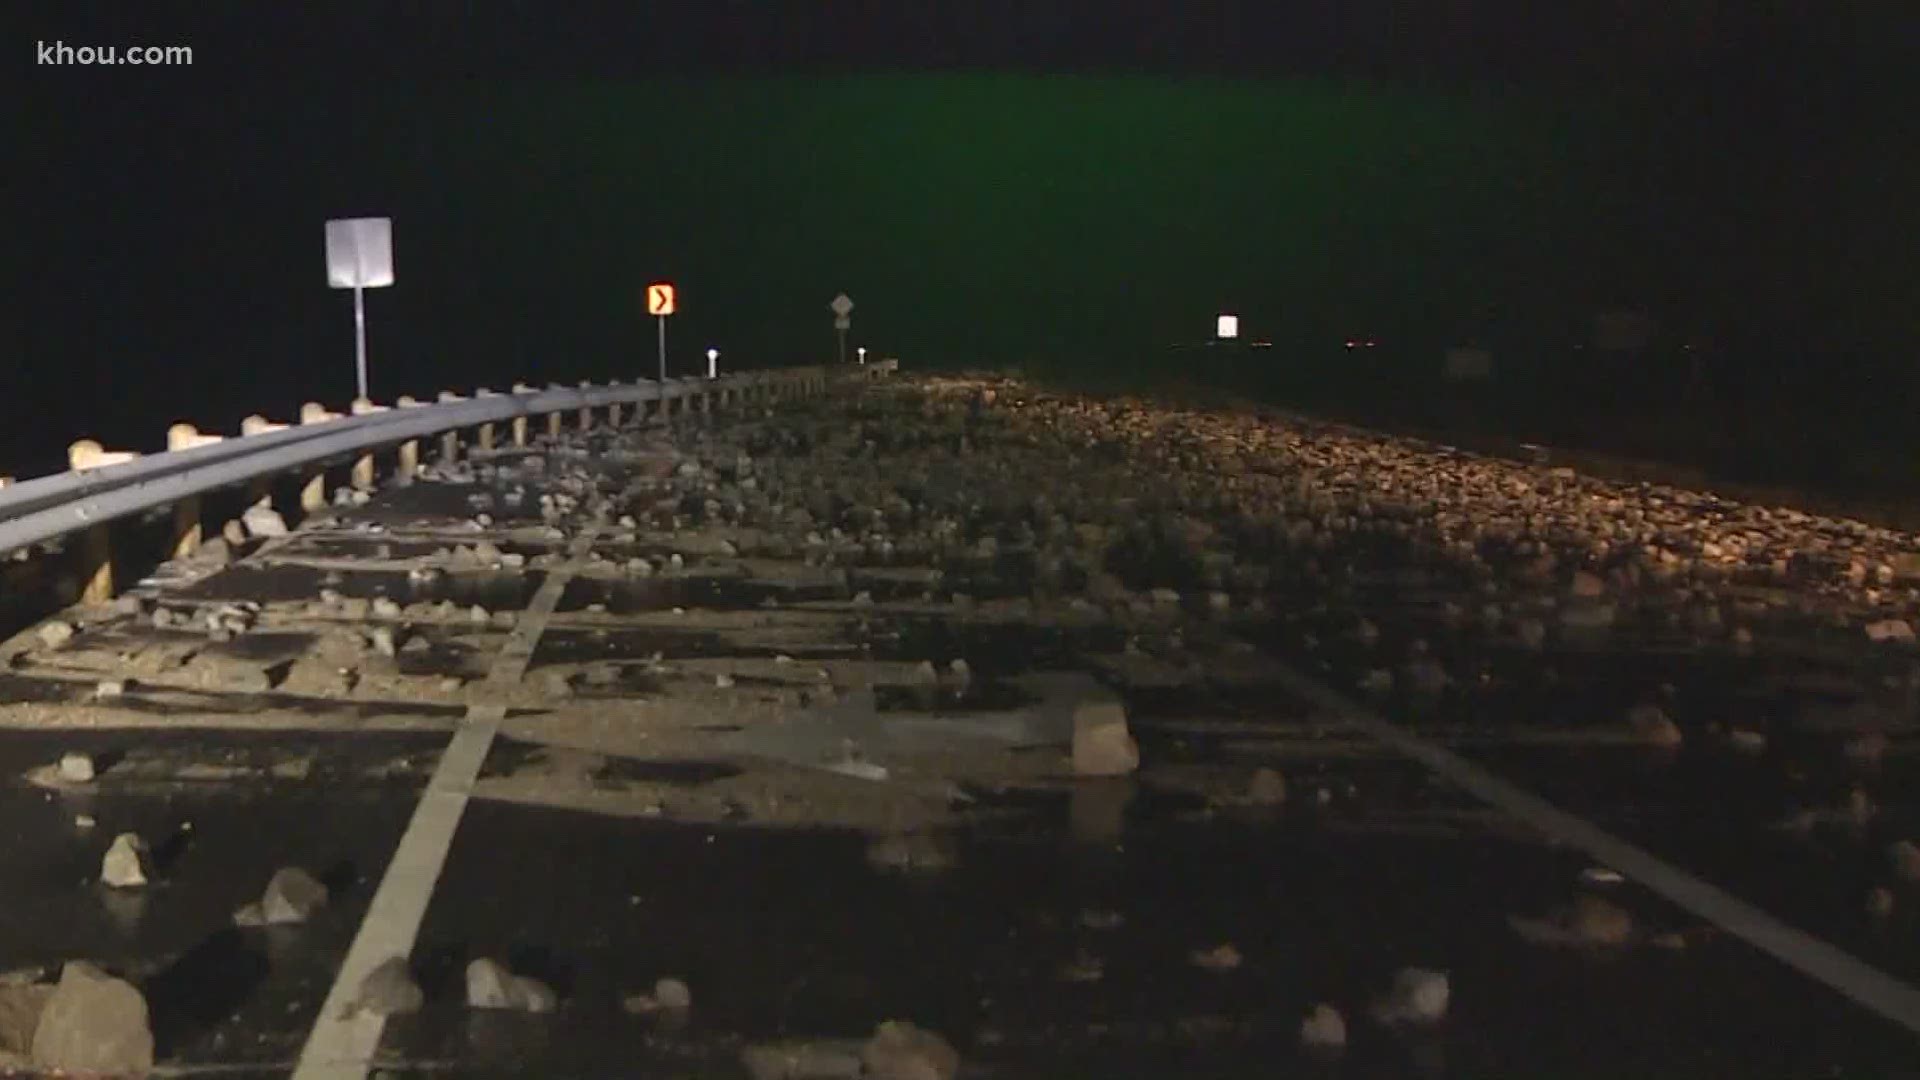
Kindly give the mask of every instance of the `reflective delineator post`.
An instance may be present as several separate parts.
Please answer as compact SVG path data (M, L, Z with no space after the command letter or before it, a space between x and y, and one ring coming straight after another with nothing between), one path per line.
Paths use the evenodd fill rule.
M368 397L367 362L363 289L356 286L353 290L355 306L357 397L363 399Z

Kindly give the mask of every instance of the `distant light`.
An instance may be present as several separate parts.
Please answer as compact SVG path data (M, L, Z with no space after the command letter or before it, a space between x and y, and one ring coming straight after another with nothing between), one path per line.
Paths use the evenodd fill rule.
M1373 339L1368 339L1365 344L1369 348L1377 347L1377 340Z
M1227 314L1218 315L1216 336L1221 339L1232 339L1238 336L1239 323L1237 315Z
M1345 343L1345 347L1350 350L1356 348L1357 342L1352 339L1348 339Z

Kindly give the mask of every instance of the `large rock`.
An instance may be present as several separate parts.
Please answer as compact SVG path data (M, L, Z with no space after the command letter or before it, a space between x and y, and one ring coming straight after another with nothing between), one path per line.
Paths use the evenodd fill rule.
M248 535L255 538L270 538L283 537L288 534L288 528L283 517L269 506L256 505L247 509L243 515L241 521Z
M43 647L50 649L59 649L70 643L77 633L77 629L72 623L61 620L45 623L35 632Z
M122 833L117 836L102 859L101 882L113 888L134 888L146 885L149 881L146 872L147 846L136 833Z
M1450 999L1450 983L1446 973L1416 968L1406 968L1399 971L1390 990L1374 1004L1373 1013L1376 1020L1389 1026L1422 1026L1437 1023L1445 1017Z
M404 956L392 956L370 970L362 982L352 1011L383 1017L411 1013L419 1010L424 1003L424 993L412 975Z
M516 1010L534 1013L551 1013L558 1007L558 998L554 991L540 980L514 974L501 962L487 957L471 961L466 970L466 994L469 1007L480 1009Z
M46 1002L32 1039L31 1060L37 1068L71 1073L116 1076L144 1076L154 1067L154 1044L146 1001L132 984L110 976L88 963L76 961L67 963L58 984Z
M939 1035L904 1021L888 1021L881 1024L862 1050L861 1059L865 1070L862 1075L873 1080L951 1080L958 1072L960 1061L958 1053Z
M56 989L54 985L28 982L0 983L0 1071L4 1070L7 1058L26 1059L30 1056L37 1027L48 1003Z
M261 902L262 920L270 926L305 922L327 903L329 896L328 888L307 871L298 867L285 867L276 871L266 886Z
M1139 753L1137 744L1130 733L1124 708L1117 696L1102 688L1085 692L1073 706L1071 753L1074 772L1081 776L1105 777L1129 775L1139 768Z

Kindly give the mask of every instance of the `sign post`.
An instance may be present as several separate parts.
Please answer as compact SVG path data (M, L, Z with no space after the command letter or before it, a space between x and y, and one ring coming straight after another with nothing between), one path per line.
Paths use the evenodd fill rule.
M368 374L363 289L392 286L394 279L390 217L327 220L325 224L325 242L329 288L352 288L354 296L357 397L368 398Z
M830 308L836 316L834 325L838 336L838 362L844 365L846 358L846 334L850 327L850 314L855 305L848 295L843 292L831 302Z
M666 346L666 331L667 317L675 313L677 299L675 286L668 282L657 282L649 285L646 292L648 313L658 318L658 362L659 380L663 385L667 377Z

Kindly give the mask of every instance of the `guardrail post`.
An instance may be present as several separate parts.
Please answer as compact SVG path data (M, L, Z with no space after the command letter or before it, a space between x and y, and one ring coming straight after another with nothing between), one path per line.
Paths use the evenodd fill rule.
M196 553L203 539L203 525L201 517L201 503L198 495L190 495L175 503L172 508L173 536L169 557L173 559L189 558ZM200 433L194 425L183 422L172 425L167 432L167 451L180 451L222 441L221 436Z
M351 470L350 483L354 489L362 491L371 491L375 483L375 462L373 450L369 449L356 457ZM351 403L350 411L352 415L359 416L385 411L389 407L377 405L367 398L357 398Z
M561 433L563 421L562 415L558 410L546 414L548 438L557 440ZM548 383L548 390L554 390L560 389L557 383Z
M254 414L243 419L241 426L242 437L270 433L287 429L289 425L270 421L260 414ZM248 505L270 505L272 496L272 480L267 477L258 477L248 483Z
M479 449L486 451L493 451L495 443L494 423L486 422L479 425L477 431L477 441ZM482 398L496 396L494 392L487 388L483 387L475 390L475 398Z
M609 403L607 407L607 423L609 427L618 430L621 425L621 407L619 402L615 401ZM608 387L617 388L619 384L617 380L609 380Z
M80 602L84 604L103 604L112 600L114 593L114 579L109 525L102 523L87 529L83 536L81 550L83 582ZM126 451L106 451L94 440L82 439L69 446L69 466L77 472L133 460L139 454Z
M301 488L300 507L303 513L313 513L325 508L327 496L325 466L321 465L307 477ZM339 414L333 413L317 402L306 402L300 410L300 424L305 425L323 423L339 418Z
M418 471L420 458L419 443L418 439L410 439L399 444L397 455L397 476L410 481ZM396 399L395 406L400 409L419 407L421 403L409 395L402 395Z
M589 431L593 425L593 418L592 407L583 404L579 411L579 428L582 433ZM584 392L588 391L592 384L582 379L577 388Z
M460 432L455 428L442 433L440 437L440 464L449 466L458 460L460 448ZM442 403L459 401L465 399L451 391L443 390L438 394L438 401Z
M511 427L513 443L518 448L526 447L528 440L528 418L524 415L520 415L513 418ZM523 383L516 382L512 388L514 394L526 394L534 392L534 388Z

